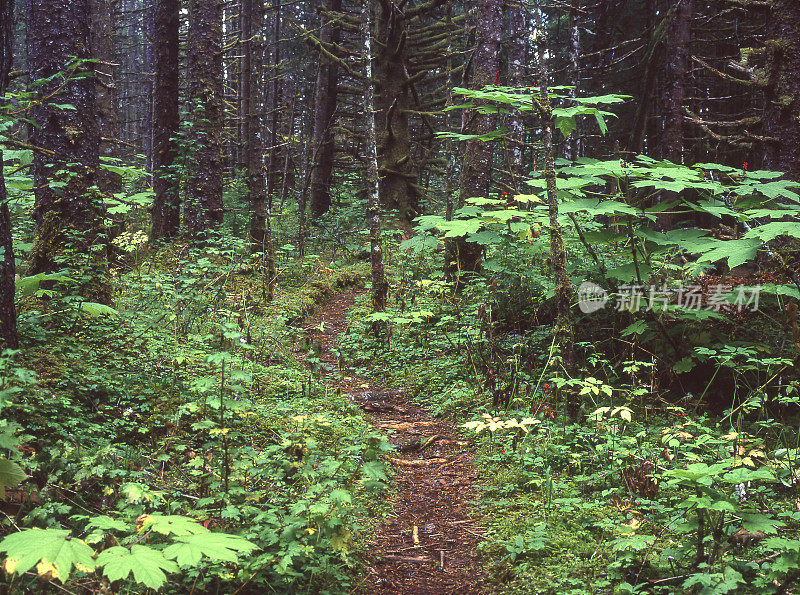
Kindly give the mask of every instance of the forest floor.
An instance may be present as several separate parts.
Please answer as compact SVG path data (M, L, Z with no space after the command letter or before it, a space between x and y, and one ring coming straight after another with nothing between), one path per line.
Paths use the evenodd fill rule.
M375 527L375 532L367 542L364 556L365 574L358 592L403 594L478 593L484 590L477 547L481 540L482 529L471 515L478 473L472 464L474 448L462 439L450 422L433 418L422 409L408 401L400 390L390 389L341 369L335 352L339 334L347 328L348 313L363 290L339 294L304 324L308 344L317 346L324 379L334 388L341 391L371 415L376 428L389 435L389 441L398 448L388 458L393 470L396 489L390 494L390 513Z

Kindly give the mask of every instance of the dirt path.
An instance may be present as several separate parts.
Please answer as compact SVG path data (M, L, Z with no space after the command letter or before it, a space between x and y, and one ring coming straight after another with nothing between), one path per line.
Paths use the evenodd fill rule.
M334 369L324 374L326 379L372 415L376 427L389 434L390 440L399 450L389 458L397 488L390 501L393 510L378 528L373 540L369 541L365 562L367 575L359 591L370 593L415 594L470 594L483 592L476 547L481 539L481 530L470 516L471 503L475 496L474 483L478 474L471 464L473 451L467 442L463 442L450 423L432 418L422 409L408 402L400 390L389 390L366 379ZM360 291L338 295L305 324L306 337L322 344L321 361L335 367L338 363L331 350L336 344L338 335L347 327L347 315ZM317 327L323 322L324 332Z

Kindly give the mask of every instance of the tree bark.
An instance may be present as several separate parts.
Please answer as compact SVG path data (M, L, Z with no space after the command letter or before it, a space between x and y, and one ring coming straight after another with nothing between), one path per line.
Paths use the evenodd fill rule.
M692 0L679 0L670 23L666 45L666 83L663 97L664 119L664 130L661 141L662 156L676 164L681 164L684 159L684 143L683 110L686 93L686 80L689 67L690 44L691 40ZM660 212L656 224L659 229L665 230L674 227L675 215L669 212ZM677 193L665 192L659 197L665 201L677 200Z
M313 167L311 175L311 188L309 205L310 215L316 219L328 211L331 205L331 195L330 190L332 179L335 147L332 129L338 96L338 68L335 62L321 52L319 56L320 64L317 81L314 121L314 136ZM328 17L324 15L319 37L322 44L335 44L339 42L340 31L338 26ZM341 0L324 0L323 6L326 11L341 11Z
M90 57L90 0L26 0L29 75L32 81L51 78L38 87L38 100L30 112L33 123L30 135L31 144L44 150L34 152L33 168L35 201L34 217L38 227L37 238L30 256L29 273L50 272L63 268L81 269L81 294L93 301L109 303L111 298L107 274L107 251L102 199L95 190L99 160L100 133L97 120L96 83L92 75L92 66L84 61Z
M251 240L256 251L261 252L265 262L265 285L268 300L273 299L274 287L275 265L271 245L271 237L266 233L267 197L263 163L262 131L260 110L263 78L262 74L264 10L261 0L242 0L242 13L243 59L242 64L244 124L243 131L245 139L244 158L246 169L248 195L252 206L251 229Z
M15 261L12 242L11 223L7 200L6 188L3 173L3 152L0 148L0 347L15 349L19 347L15 305ZM0 0L0 102L4 95L12 63L13 49L14 0Z
M363 58L365 66L364 91L363 107L366 119L365 144L367 163L368 216L370 235L370 255L372 279L372 303L374 312L385 311L388 291L388 284L385 276L382 252L378 162L373 81L372 52L371 36L372 32L372 0L366 0L364 4L362 26L362 33L364 40Z
M101 159L109 160L117 157L117 131L116 88L113 65L114 57L112 11L108 0L90 0L92 13L91 44L91 54L99 61L95 64L97 117L101 137L99 151ZM98 187L103 194L110 195L120 192L123 187L122 175L106 170L101 167L98 172Z
M376 61L376 81L379 101L377 115L378 122L376 128L380 179L379 183L381 203L388 208L397 210L401 223L408 224L419 214L419 193L417 189L417 175L411 155L411 133L409 127L408 33L406 15L397 4L388 0L383 0L377 13L376 26L377 52Z
M479 0L477 7L476 45L473 62L474 68L470 82L470 88L477 89L492 84L500 67L500 53L502 22L502 4L500 0ZM489 192L493 165L493 152L491 143L473 139L466 141L462 165L459 200L461 204L471 197L487 197ZM464 238L458 238L455 244L458 268L462 271L477 271L480 267L481 245L469 242ZM492 114L483 114L473 111L465 114L464 134L481 135L494 130L496 117Z
M221 140L223 120L222 99L222 48L221 5L218 0L191 0L189 15L188 60L189 100L192 113L192 148L194 152L187 182L185 216L187 228L191 236L200 239L211 229L219 227L223 219L222 192L222 144Z
M550 244L550 259L553 270L556 300L556 318L554 332L554 344L557 348L563 370L567 377L571 378L574 372L574 326L572 312L573 288L567 270L567 257L563 233L559 221L559 209L552 134L553 124L553 115L548 90L548 79L547 58L543 48L540 55L540 91L538 99L538 105L544 128L544 171L548 208ZM569 392L565 392L567 411L572 419L576 421L580 406L579 400ZM541 20L537 18L537 28L541 29Z
M180 225L180 204L178 172L174 171L173 164L177 155L177 150L174 139L179 129L179 22L180 0L156 0L153 47L154 72L155 76L153 102L153 186L155 197L153 206L151 236L155 238L171 238L178 234Z
M570 96L575 99L579 94L580 80L581 76L580 67L580 18L578 14L579 8L579 0L572 0L569 12L569 27L570 31L569 52L569 73L570 79L569 84L573 87L570 91ZM566 157L574 161L579 157L581 152L582 124L580 118L576 122L576 129L572 131L565 143L567 151Z
M528 21L527 7L521 3L516 3L508 7L509 28L507 52L508 68L508 86L517 87L525 85L526 81L526 68L528 60L528 37L530 33ZM506 183L515 193L520 193L523 179L525 175L522 156L524 124L523 116L519 111L514 111L506 117L509 130L505 157Z
M793 0L773 0L769 15L766 35L767 61L767 84L765 96L764 124L767 135L776 138L779 142L767 144L765 159L770 168L786 172L791 179L800 182L800 95L800 3Z
M265 231L264 247L266 252L266 283L267 291L266 300L271 301L274 296L274 288L276 280L276 261L272 221L274 198L276 192L278 177L277 167L279 151L279 130L280 121L279 114L281 82L280 70L281 64L281 0L273 0L274 13L273 18L273 38L272 83L271 94L270 151L267 177Z
M667 83L664 94L665 121L662 142L662 153L665 158L677 164L681 163L683 159L683 106L686 95L686 78L689 67L689 46L691 38L692 0L679 0L670 26L666 50L667 65L666 72Z

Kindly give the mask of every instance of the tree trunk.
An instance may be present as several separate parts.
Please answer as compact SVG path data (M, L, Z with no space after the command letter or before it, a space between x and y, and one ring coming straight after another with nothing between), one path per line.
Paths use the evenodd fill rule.
M304 139L301 166L302 170L298 180L300 186L297 190L298 203L297 257L301 259L305 257L306 214L312 166L313 137L314 123L314 108L311 104L316 95L308 94L309 100L304 110Z
M278 173L277 168L277 159L279 152L279 139L278 130L280 122L279 115L281 80L279 71L281 62L281 43L280 39L281 25L281 0L273 0L274 14L273 19L273 41L274 45L273 58L271 99L270 146L270 152L267 178L266 199L265 236L263 244L266 257L266 285L267 291L266 300L271 301L274 296L274 288L276 280L276 261L272 220L274 198L277 186Z
M502 22L502 4L500 0L479 0L477 11L478 17L476 35L476 47L473 60L474 68L470 83L471 88L476 89L492 84L500 67L500 53ZM473 197L487 197L490 188L493 159L492 143L472 139L466 141L462 166L460 185L460 204ZM458 238L455 244L458 266L461 271L477 271L480 267L481 245L469 242L464 238ZM492 114L481 114L474 110L466 114L465 134L482 135L494 130L496 117Z
M192 147L194 151L187 184L185 216L188 232L194 237L201 239L210 229L219 227L223 219L222 192L222 149L221 138L223 121L222 102L222 48L221 4L216 0L191 0L189 13L188 62L189 94L190 109L192 113Z
M768 165L773 169L786 172L791 179L800 182L800 96L800 4L795 0L773 0L769 16L766 36L767 58L767 86L765 96L765 112L764 121L766 133L770 136L777 138L780 142L768 144L765 157Z
M153 186L155 197L152 213L152 227L151 234L153 238L171 238L178 234L180 223L180 204L178 172L174 171L173 164L177 154L174 140L179 128L179 22L180 0L156 0L154 30L153 53L155 76L153 102Z
M547 58L543 48L540 55L540 90L538 101L544 129L544 175L546 182L546 191L548 203L550 246L550 259L553 270L556 300L556 317L554 333L554 344L558 350L561 365L568 378L572 377L574 370L574 326L571 306L573 298L573 288L567 270L567 257L564 239L559 220L559 209L552 134L553 124L553 116L548 90ZM564 392L567 410L571 418L576 421L581 402L571 392ZM537 18L537 28L541 29L541 20Z
M526 70L528 59L528 48L530 31L528 26L527 7L520 3L509 5L509 27L507 52L508 68L508 85L514 87L524 86L526 82ZM523 115L516 110L507 116L509 132L507 136L505 156L506 184L513 192L520 193L522 189L522 182L526 173L523 164L522 152L524 139L523 133L524 129Z
M366 0L363 8L362 34L364 38L364 53L363 58L365 65L364 92L363 106L366 119L365 142L367 165L368 216L370 235L370 256L372 276L372 295L373 311L380 312L385 310L388 291L388 284L385 276L382 250L377 148L371 41L372 27L372 0Z
M91 9L88 0L27 0L28 73L32 81L51 78L37 88L40 101L31 110L30 114L35 125L31 127L30 143L43 150L34 152L33 166L35 202L34 217L38 227L38 235L30 257L29 273L50 272L64 268L76 269L88 280L81 282L80 293L92 301L109 303L111 296L107 276L107 251L102 200L95 190L99 160L100 133L97 119L95 78L77 75L91 74L92 65L82 61L89 58Z
M18 340L15 305L15 261L12 242L11 224L3 172L3 154L0 148L0 350L4 347L12 349L19 348ZM13 47L14 0L0 0L0 101L2 101L12 63Z
M573 0L570 6L569 15L570 41L569 44L569 73L570 79L569 84L573 87L570 91L570 96L574 98L579 95L580 79L580 18L578 14L579 8L579 0ZM576 122L576 129L572 131L565 144L567 151L566 157L574 161L580 156L581 149L582 129L582 124L580 118Z
M666 86L663 97L664 121L664 130L661 140L661 151L663 157L677 164L683 163L684 143L683 110L686 93L686 79L690 64L689 60L691 36L692 0L680 0L674 9L674 14L671 20L666 45ZM659 229L666 230L672 228L675 222L675 213L660 212L656 224ZM665 201L673 201L677 199L677 193L665 192L659 197Z
M335 62L321 52L319 56L320 64L317 82L314 121L314 136L313 167L311 175L311 188L309 206L311 217L318 218L329 210L331 203L330 187L332 182L333 164L335 148L332 130L338 95L337 66ZM323 15L319 38L321 43L326 44L338 43L340 34L339 27L328 17ZM341 11L341 0L324 0L324 8L329 11Z
M149 41L153 39L154 33L155 6L153 2L148 2L143 14L143 40L144 48L142 80L142 92L144 96L144 116L142 120L143 148L147 173L152 175L153 167L153 148L154 144L153 133L153 117L154 83L152 74L154 69L153 46Z
M244 159L246 167L248 196L253 209L251 224L251 239L254 249L262 253L263 257L267 262L265 271L267 299L271 300L273 296L273 285L275 265L269 245L271 238L267 235L265 226L267 198L263 162L261 115L260 111L262 84L263 34L264 16L263 3L258 0L242 0L242 35L244 40L242 68L243 86L243 95L242 100L244 124L243 131L245 140Z
M90 0L92 13L92 27L91 32L92 56L99 61L95 64L97 117L101 137L99 151L101 158L110 159L117 157L117 141L116 86L112 63L114 62L114 51L112 13L108 0ZM101 168L98 172L98 187L104 195L119 193L123 188L123 180L121 175Z
M544 120L544 148L545 152L544 173L547 191L550 241L550 258L553 270L557 306L556 310L555 341L563 368L570 377L574 369L574 332L571 307L574 292L567 270L566 249L561 226L558 220L559 210L554 162L552 134L552 115L546 86L542 86L540 100L545 107ZM580 403L573 398L567 400L567 408L572 418L576 418Z
M376 82L379 92L378 124L376 128L380 179L379 185L382 204L391 209L397 209L402 223L409 224L419 213L419 193L417 187L417 174L411 156L411 140L408 115L409 103L407 23L403 10L389 0L381 0L376 23L376 38L379 42L376 60Z
M689 46L691 38L692 0L679 0L670 26L666 49L667 66L666 71L667 82L664 97L665 122L662 140L662 153L665 158L677 164L683 163L683 106L686 93L686 78L689 67Z

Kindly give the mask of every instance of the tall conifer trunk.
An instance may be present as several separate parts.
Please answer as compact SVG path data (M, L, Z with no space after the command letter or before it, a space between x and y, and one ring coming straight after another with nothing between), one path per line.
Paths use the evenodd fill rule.
M508 7L509 28L507 53L508 67L508 86L524 86L527 81L526 70L528 59L528 37L530 33L527 15L528 8L521 3L514 3ZM508 144L505 155L506 185L519 194L522 190L522 182L526 173L522 158L524 137L524 125L522 113L515 111L507 116L509 132L508 137Z
M372 298L373 310L377 312L385 310L388 291L388 284L385 276L382 251L378 169L378 164L372 58L372 0L365 0L362 19L362 33L364 40L363 58L365 67L363 108L366 120L365 143L367 166L368 219L370 235L370 255L372 278Z
M335 149L332 127L337 104L338 88L338 67L334 61L320 52L319 56L320 62L316 87L316 97L314 117L314 143L309 206L312 217L319 217L330 209L331 202L330 186L332 182L333 164ZM339 40L339 28L330 17L323 14L319 39L322 44L336 44ZM326 11L341 11L341 0L324 0L323 6Z
M49 78L48 82L37 87L39 100L29 112L33 121L30 134L31 144L39 148L34 154L33 166L35 202L34 215L38 228L37 238L30 257L29 273L48 272L65 268L82 270L81 292L89 301L110 302L110 288L107 277L107 250L102 199L95 189L99 159L100 133L97 120L96 87L91 64L84 62L90 57L90 28L91 14L89 0L27 0L27 34L29 75L32 81Z
M178 174L171 169L177 154L174 140L179 128L179 20L180 0L156 0L153 48L154 71L155 76L153 102L153 186L155 197L152 214L152 226L151 235L155 238L169 238L178 234L180 223L180 204Z
M477 19L476 46L474 56L474 68L470 82L470 88L479 89L493 83L500 67L500 53L502 22L502 4L500 0L478 0ZM493 163L493 152L491 143L473 139L466 141L462 165L460 185L460 204L473 197L486 197L489 193ZM458 238L455 244L458 268L462 271L474 271L480 268L481 245L475 243L467 242L465 238ZM496 117L492 114L482 114L474 110L466 114L466 122L463 133L474 135L484 135L494 130Z
M689 45L691 38L692 0L680 0L670 25L666 50L667 66L666 71L667 81L664 97L665 121L662 142L662 152L664 157L675 163L681 163L683 159L683 106L686 93L686 79L689 66Z
M3 173L3 152L0 148L0 351L4 347L14 349L18 348L18 341L15 306L15 262L12 242L11 223L7 200L6 189ZM14 0L0 0L0 101L2 101L12 63L13 45L13 19Z
M222 97L222 45L221 5L218 0L191 0L189 13L188 60L189 99L192 116L192 143L193 157L187 182L185 214L187 228L192 237L201 238L209 229L219 227L223 219L222 194L222 144L221 140L223 120Z
M766 131L769 136L776 138L780 142L768 143L766 151L766 161L772 169L787 172L793 180L800 182L800 3L795 0L772 0L766 35L767 63L767 84L765 96L765 111L764 122Z
M92 13L91 36L92 55L97 61L95 68L97 116L101 139L99 148L100 156L106 158L117 158L117 128L116 87L113 70L114 54L113 29L111 4L106 0L90 0ZM103 193L108 195L120 192L123 187L123 180L121 175L102 168L98 171L98 186Z
M402 223L409 224L419 213L419 193L417 185L417 175L411 155L411 138L408 113L409 108L408 45L407 19L402 9L395 3L388 0L381 0L376 21L376 38L379 42L376 49L376 80L379 91L376 129L380 179L379 186L382 205L392 209L397 209Z

